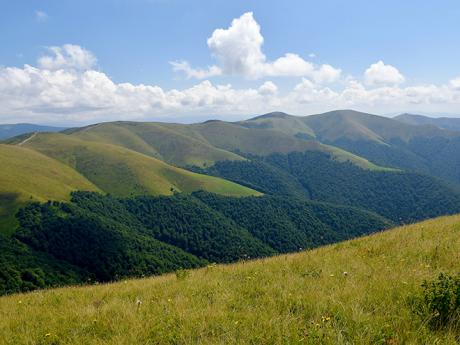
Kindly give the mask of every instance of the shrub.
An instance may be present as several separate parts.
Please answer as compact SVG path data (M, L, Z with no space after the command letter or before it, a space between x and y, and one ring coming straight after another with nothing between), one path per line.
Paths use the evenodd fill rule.
M189 275L189 271L188 271L184 269L179 269L175 271L176 277L178 280L182 280L186 279Z
M442 273L436 279L430 282L426 281L422 284L423 290L423 300L424 308L429 315L431 327L442 328L452 324L452 322L458 322L460 313L460 274L453 276Z

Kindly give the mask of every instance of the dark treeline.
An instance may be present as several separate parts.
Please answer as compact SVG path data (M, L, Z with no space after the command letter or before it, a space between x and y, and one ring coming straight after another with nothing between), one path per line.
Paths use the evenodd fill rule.
M137 277L202 266L212 262L229 262L310 248L377 231L392 226L391 222L373 213L358 209L283 197L271 196L244 198L230 198L199 191L190 195L178 194L168 197L149 197L145 196L123 199L86 192L74 192L71 203L50 202L43 204L35 203L27 206L18 213L19 227L11 238L0 237L0 294L46 287L95 281L110 281L127 277Z
M216 163L213 167L200 171L213 175L222 177L236 182L241 183L268 194L315 200L356 207L375 212L386 218L398 223L412 222L441 215L452 214L460 212L460 194L459 190L435 178L417 173L398 171L380 171L363 169L349 162L338 162L325 153L315 152L294 152L285 155L281 154L274 154L264 157L251 157L251 161L225 161Z

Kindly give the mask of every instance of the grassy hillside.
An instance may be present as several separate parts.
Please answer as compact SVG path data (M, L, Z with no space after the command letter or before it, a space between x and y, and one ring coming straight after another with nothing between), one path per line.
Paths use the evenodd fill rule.
M414 300L421 292L424 279L433 279L440 272L455 273L460 271L460 215L436 219L302 253L224 266L220 265L149 279L123 281L119 283L87 287L75 287L0 298L0 340L6 344L139 344L143 343L166 344L298 344L458 344L458 333L453 329L437 331L431 329L425 319L414 313Z
M311 116L303 118L307 125L314 130L317 140L343 149L365 158L378 165L414 171L438 177L450 182L460 184L460 173L458 167L460 163L460 156L456 154L460 149L460 133L431 125L417 125L405 123L394 119L348 110L340 110Z
M203 167L212 165L216 162L225 160L240 161L245 159L236 153L263 155L274 153L285 153L295 151L318 151L333 154L339 161L349 161L364 168L373 169L381 168L362 158L338 148L322 144L310 139L314 139L314 134L301 118L284 114L274 113L246 121L232 123L221 121L209 121L198 124L189 125L166 123L146 123L124 122L104 123L83 128L67 130L65 133L80 139L120 146L154 157L178 166L196 166Z
M14 215L17 210L26 203L33 200L38 201L57 200L62 201L69 200L71 191L77 190L100 191L97 187L79 173L58 161L39 153L24 147L7 145L0 145L1 168L0 171L0 233L12 231L16 223Z
M173 190L178 191L189 192L202 189L213 192L226 195L242 196L260 194L250 189L225 180L194 173L172 166L152 157L119 146L86 141L64 134L37 134L22 146L36 150L65 164L79 172L103 191L119 196L140 195L138 194L167 195L172 194Z
M180 166L190 165L203 166L210 165L219 160L243 160L243 158L233 153L218 148L211 145L202 138L187 125L178 125L163 123L114 122L96 125L75 130L70 130L65 132L81 139L117 145L160 159L172 164Z
M431 126L415 126L408 124L402 123L396 120L385 117L349 110L338 110L316 115L308 116L303 118L306 124L313 129L316 135L321 141L328 142L334 142L340 139L360 140L373 141L383 144L388 143L394 139L407 142L414 138L419 137L431 138L440 136L443 137L452 137L456 135L450 132Z

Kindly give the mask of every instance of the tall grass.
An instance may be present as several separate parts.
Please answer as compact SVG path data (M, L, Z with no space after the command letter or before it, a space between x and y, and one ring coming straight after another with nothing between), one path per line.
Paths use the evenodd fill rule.
M427 320L414 313L414 298L422 292L421 285L425 279L433 279L439 272L454 273L460 271L460 216L451 216L428 221L302 253L229 265L212 265L202 269L157 277L95 286L65 288L4 297L0 299L0 342L7 344L459 344L459 335L453 330L432 331Z

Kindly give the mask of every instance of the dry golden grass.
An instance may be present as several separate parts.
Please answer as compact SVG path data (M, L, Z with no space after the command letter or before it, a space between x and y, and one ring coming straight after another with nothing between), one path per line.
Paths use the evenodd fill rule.
M125 281L105 285L65 288L4 297L0 299L0 343L5 344L459 344L454 331L432 331L421 318L412 313L411 301L421 290L420 284L426 279L432 279L440 272L452 273L460 271L460 215L436 219L370 236L301 253L230 265L219 265L188 272L187 276L171 274L155 278Z

